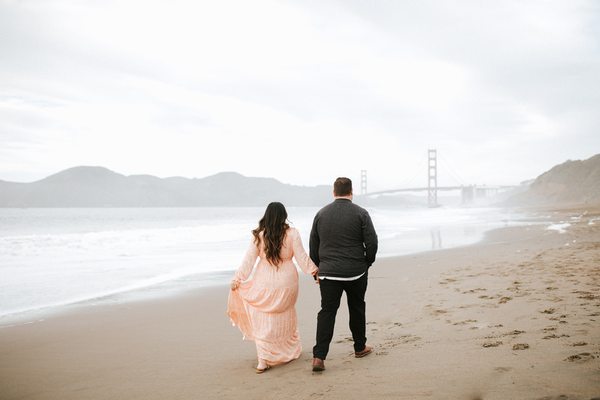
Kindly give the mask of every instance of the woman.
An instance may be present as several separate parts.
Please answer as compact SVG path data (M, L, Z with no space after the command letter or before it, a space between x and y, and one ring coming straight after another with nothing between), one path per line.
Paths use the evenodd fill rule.
M298 358L302 350L298 332L295 305L298 294L298 272L292 260L292 256L305 273L316 275L318 270L305 251L298 231L287 224L287 213L284 205L277 201L269 204L257 228L252 231L253 238L241 265L232 280L228 303L228 314L234 326L237 325L247 340L255 340L258 362L256 373L262 373L274 365L285 363ZM260 260L254 269L257 259Z

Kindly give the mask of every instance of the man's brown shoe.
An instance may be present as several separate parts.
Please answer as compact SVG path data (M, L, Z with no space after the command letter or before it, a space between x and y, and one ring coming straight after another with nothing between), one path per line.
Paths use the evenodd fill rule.
M316 372L320 372L324 370L325 370L324 362L322 359L314 357L312 363L312 371Z
M363 351L355 352L355 357L357 358L361 358L366 356L372 352L373 348L370 346L364 346L366 347L362 350Z

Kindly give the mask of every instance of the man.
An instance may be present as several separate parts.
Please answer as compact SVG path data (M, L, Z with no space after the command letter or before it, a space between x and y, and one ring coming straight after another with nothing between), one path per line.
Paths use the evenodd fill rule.
M335 200L320 210L315 216L310 235L310 257L319 268L318 276L321 296L321 309L318 314L316 344L313 349L312 371L321 371L325 370L324 361L327 356L333 335L336 315L343 292L346 292L349 312L349 323L354 343L355 357L360 358L372 353L372 347L366 345L366 337L365 296L367 285L368 269L375 260L378 245L377 236L371 218L366 210L353 203L352 183L350 179L342 177L335 179L333 193Z

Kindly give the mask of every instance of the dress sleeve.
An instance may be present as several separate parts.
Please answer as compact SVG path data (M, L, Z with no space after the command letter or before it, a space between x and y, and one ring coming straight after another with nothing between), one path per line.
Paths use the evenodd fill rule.
M314 274L318 269L314 262L313 262L304 249L300 235L298 231L294 228L293 239L293 254L297 264L298 264L302 271L308 274Z
M258 248L254 241L253 237L250 244L240 265L235 274L234 279L239 281L243 281L247 280L250 275L257 260L259 252L258 253Z

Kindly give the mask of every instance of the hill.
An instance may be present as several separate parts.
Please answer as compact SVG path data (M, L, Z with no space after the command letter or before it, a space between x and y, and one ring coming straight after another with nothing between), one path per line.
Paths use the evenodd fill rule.
M532 182L527 190L512 197L507 202L512 205L546 205L550 206L559 205L590 204L600 205L600 153L586 160L567 161L554 167L540 175Z
M21 183L0 181L0 207L145 207L196 206L263 206L271 201L280 201L289 206L323 205L331 200L331 188L327 186L308 187L285 184L271 178L261 178L247 177L234 172L225 172L199 179L178 177L163 178L147 175L134 175L126 176L102 167L79 166L65 170L38 181L30 183Z

